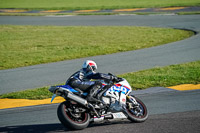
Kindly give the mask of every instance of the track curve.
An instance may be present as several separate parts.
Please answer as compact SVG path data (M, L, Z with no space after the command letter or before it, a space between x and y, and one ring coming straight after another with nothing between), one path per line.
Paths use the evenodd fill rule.
M86 133L95 132L99 133L104 132L114 132L112 133L121 132L127 132L144 133L167 132L191 132L198 133L200 130L200 100L199 98L200 94L200 90L179 92L180 91L167 91L149 93L145 92L135 95L140 98L147 106L149 113L149 118L145 122L141 123L132 123L128 120L103 123L96 123L91 125L87 128L83 130L75 132ZM54 132L74 132L69 130L63 127L59 121L57 117L56 112L58 104L53 104L51 105L45 105L19 108L11 109L0 110L0 119L1 117L0 126L0 132ZM166 90L163 87L162 90Z
M177 42L172 43L165 45L139 50L107 55L84 58L73 60L54 63L44 64L33 66L14 69L4 70L0 70L0 81L1 87L0 94L16 91L23 90L29 88L35 88L65 82L66 78L70 76L72 72L78 70L85 59L91 59L95 60L98 64L100 72L110 72L115 74L119 74L136 71L140 70L147 69L157 66L163 66L193 61L200 60L200 44L199 46L200 39L200 35L196 33L196 35L190 38ZM65 25L69 26L86 25L90 25L94 26L101 25L116 25L143 26L159 27L174 28L192 30L199 34L200 28L200 15L185 15L181 16L177 15L151 15L147 16L139 15L112 15L110 16L50 16L42 17L20 16L0 16L0 24L28 25Z
M174 91L155 93L146 92L137 96L147 105L147 107L150 113L149 119L143 123L130 123L129 121L101 124L95 124L82 131L74 131L77 132L132 132L144 133L167 132L195 132L199 133L200 128L200 90L196 90L194 91L183 91L185 92ZM92 57L99 65L100 71L116 73L117 74L151 68L157 66L162 66L198 60L200 60L200 35L198 34L185 40L156 47L133 51L108 55ZM91 16L41 17L20 17L0 16L0 24L49 25L128 25L141 26L164 27L184 29L194 30L198 33L200 30L200 15L168 16L157 15L143 16L128 16ZM0 94L15 91L22 90L28 88L33 88L51 84L63 82L70 72L77 70L82 62L85 58L55 63L44 64L40 65L0 71L0 81L1 87ZM74 132L64 128L57 119L56 112L57 104L47 105L0 110L0 132ZM120 64L116 65L120 60ZM54 74L54 78L50 77Z

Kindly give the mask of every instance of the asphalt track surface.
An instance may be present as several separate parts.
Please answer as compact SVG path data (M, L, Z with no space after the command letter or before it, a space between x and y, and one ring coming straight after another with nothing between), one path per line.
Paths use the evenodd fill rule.
M12 109L0 110L0 119L1 117L0 126L0 132L10 132L8 133L17 132L49 132L70 132L93 133L91 132L100 133L109 132L116 133L124 132L147 133L169 133L187 133L191 132L195 133L199 133L200 129L200 100L199 96L200 94L200 90L192 91L185 91L181 92L173 90L169 90L164 88L152 88L147 91L139 93L135 95L144 101L149 111L149 118L145 122L141 123L132 123L128 120L120 121L116 121L104 123L95 123L91 125L87 128L83 130L79 131L72 131L63 127L60 123L57 117L56 112L58 104L28 107L18 108ZM163 91L158 93L158 90L162 90Z
M172 132L176 133L179 132L193 132L200 133L200 90L190 91L179 91L163 88L151 88L144 91L140 91L134 92L147 106L150 115L148 120L143 123L131 123L128 121L123 121L101 124L94 124L81 131L71 131L63 127L58 120L56 113L57 104L9 109L0 110L0 132L84 132L134 132L139 133ZM92 57L88 59L93 59L97 62L100 69L99 70L103 72L111 72L117 74L151 68L157 66L164 66L172 64L176 64L198 60L200 59L200 48L199 43L200 41L199 34L185 40L151 48L115 54ZM158 15L142 16L131 16L87 16L41 17L16 17L0 16L0 24L47 25L126 25L143 26L166 27L193 30L198 33L200 30L200 19L199 15L169 16ZM28 88L32 88L54 83L59 83L63 81L74 71L80 68L80 66L84 60L89 58L83 58L81 59L45 64L34 66L0 71L0 83L2 88L0 93L5 93L11 91L22 90ZM33 86L28 87L29 83Z
M176 64L193 61L200 60L200 44L199 46L200 39L200 35L198 34L192 37L181 41L168 44L156 47L139 50L120 53L79 59L39 65L14 69L4 70L0 70L0 83L1 87L0 94L22 90L31 88L35 88L44 86L57 84L65 82L67 78L76 71L79 70L84 60L88 59L92 59L96 61L98 65L98 70L105 73L110 72L115 74L119 74L136 71L140 70L147 69L158 66L165 66L173 64ZM175 15L151 15L147 16L139 15L114 15L112 16L50 16L42 17L20 16L0 16L0 24L27 25L64 25L68 26L89 25L95 26L104 25L109 25L122 26L126 25L133 26L143 26L162 27L184 29L192 30L198 33L200 30L200 15L185 15L181 16Z

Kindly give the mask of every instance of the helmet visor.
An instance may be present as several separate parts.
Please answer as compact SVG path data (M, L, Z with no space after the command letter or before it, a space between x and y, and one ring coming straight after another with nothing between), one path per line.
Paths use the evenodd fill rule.
M94 70L95 72L96 68L95 66L91 66L93 72Z

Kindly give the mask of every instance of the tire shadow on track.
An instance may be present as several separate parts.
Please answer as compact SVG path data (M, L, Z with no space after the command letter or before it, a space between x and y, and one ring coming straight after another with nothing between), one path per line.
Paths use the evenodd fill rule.
M101 133L105 132L114 133L122 133L120 132L127 133L131 132L140 133L159 133L163 132L178 133L183 133L188 132L199 133L200 131L200 110L195 110L197 111L180 112L164 114L154 115L150 115L148 120L142 123L133 123L127 120L102 123L98 123L90 125L90 126L83 130L73 131L65 128L62 124L58 123L52 124L40 124L36 125L14 126L9 126L1 128L0 127L0 132L11 133L19 132L22 133L63 133L61 132L74 133Z
M129 124L132 122L128 121L112 121L114 122L110 122L98 123L90 124L86 129L82 130L71 130L64 127L61 123L53 124L46 124L30 125L10 126L4 127L0 127L0 133L19 133L17 132L24 133L28 133L26 132L33 133L47 133L54 132L52 133L71 132L82 133L90 131L88 132L94 132L94 127L95 129L99 127L120 124Z
M71 130L65 129L61 124L57 123L59 124L47 124L33 125L15 126L11 126L0 128L0 133L26 133L28 132L33 133L40 133L55 132L64 132L69 131Z

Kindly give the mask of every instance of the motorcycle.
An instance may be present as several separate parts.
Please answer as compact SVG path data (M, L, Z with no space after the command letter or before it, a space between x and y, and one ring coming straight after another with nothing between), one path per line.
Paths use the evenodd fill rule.
M61 123L67 128L77 130L83 129L87 127L90 123L95 122L100 122L106 120L119 120L128 119L133 122L144 122L148 117L147 107L145 105L141 100L133 95L131 95L132 89L126 79L117 77L114 80L107 82L100 80L104 87L100 88L98 95L102 103L89 103L86 99L88 93L81 90L77 88L73 88L68 85L50 86L49 91L53 93L51 103L57 95L63 97L66 101L62 102L58 107L57 111L57 115Z

